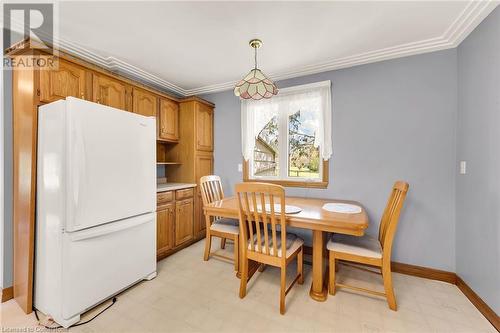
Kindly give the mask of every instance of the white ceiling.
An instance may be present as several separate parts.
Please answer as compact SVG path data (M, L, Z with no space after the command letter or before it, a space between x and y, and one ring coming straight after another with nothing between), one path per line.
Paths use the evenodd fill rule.
M258 37L265 43L259 51L259 67L276 80L381 60L453 47L457 46L498 3L462 1L396 1L288 2L79 2L60 2L59 9L59 35L62 48L109 68L141 79L153 85L172 90L181 95L186 95L224 90L229 88L253 67L253 54L248 44L249 39Z

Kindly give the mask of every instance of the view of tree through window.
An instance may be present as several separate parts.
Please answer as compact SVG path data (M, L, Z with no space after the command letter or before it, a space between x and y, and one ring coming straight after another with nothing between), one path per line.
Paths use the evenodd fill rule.
M287 177L294 178L320 179L320 156L319 147L314 146L315 138L314 113L299 110L288 117L288 142L286 143L288 159L285 157L284 161L287 162L288 166L284 166ZM280 176L279 154L280 143L279 128L279 118L275 115L267 122L256 137L253 160L253 175L263 177L276 177Z
M320 164L320 160L319 147L314 146L315 139L314 126L312 126L313 119L311 114L307 112L301 112L300 110L289 116L288 121L288 129L289 133L288 142L288 155L289 159L288 168L288 177L309 178L319 178L320 176L319 170Z
M278 124L278 119L275 115L264 127L257 136L255 143L253 164L254 162L254 175L259 176L279 176L279 143L278 139L279 135Z
M328 183L328 160L332 153L331 140L331 85L329 80L310 84L285 88L280 91L280 95L257 101L247 101L242 104L242 152L246 162L244 170L244 179L275 183L288 186L325 188Z

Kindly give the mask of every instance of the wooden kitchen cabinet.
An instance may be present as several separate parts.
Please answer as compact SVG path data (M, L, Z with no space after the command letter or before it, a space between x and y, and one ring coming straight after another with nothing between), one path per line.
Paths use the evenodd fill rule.
M157 207L157 256L160 256L165 253L173 249L175 245L174 240L175 209L175 203L168 203Z
M193 202L194 204L193 198L189 198L181 201L177 201L176 204L175 230L175 246L178 246L188 241L193 239L193 215L194 211Z
M198 152L195 156L195 174L196 180L198 184L201 177L213 174L213 154L205 152ZM195 205L195 213L194 232L196 236L202 237L205 231L205 224L206 226L205 218L203 210L203 206L201 198L201 194L198 187L196 200Z
M87 71L82 67L60 59L58 69L50 70L40 70L40 78L39 93L41 102L53 102L70 96L83 99L88 99L86 91L86 79Z
M196 110L195 115L196 142L196 150L213 152L213 109L214 108L202 103L197 103L195 110Z
M140 114L146 116L156 116L158 103L158 99L157 96L141 89L134 88L132 97L133 101L133 105L132 112Z
M182 167L172 167L166 169L166 177L171 181L176 182L195 183L199 185L200 177L213 174L213 135L214 105L197 97L190 97L179 102L179 130L180 138L179 143L170 147L166 158L172 160L178 160L182 161ZM199 187L194 190L194 220L193 224L194 240L205 238L205 221L202 202Z
M195 154L195 176L197 183L199 183L199 179L204 176L209 175L211 175L213 171L213 160L214 162L213 154L209 153L200 153L202 152Z
M198 190L195 199L195 208L193 228L195 238L199 239L204 237L205 236L206 228L206 223L204 214L203 209L203 204L201 196L201 194Z
M175 141L179 141L179 106L177 102L168 99L160 98L157 120L158 132L158 137L160 140Z
M194 239L194 227L195 211L194 188L186 188L182 189L174 190L157 193L157 261L179 250L192 243Z
M93 85L92 90L93 96L92 100L97 103L113 107L124 110L130 110L129 105L129 98L127 97L128 89L127 85L122 82L112 78L104 75L93 73Z

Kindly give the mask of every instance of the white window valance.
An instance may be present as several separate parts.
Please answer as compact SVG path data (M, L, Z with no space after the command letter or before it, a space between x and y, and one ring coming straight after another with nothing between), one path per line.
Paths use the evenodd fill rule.
M302 110L306 109L316 115L311 125L315 128L315 140L314 145L320 148L320 152L322 160L329 160L332 154L332 130L331 132L332 120L331 81L322 81L322 82L280 89L279 94L269 99L255 100L241 100L242 155L247 162L250 159L253 153L255 145L255 140L259 134L260 130L275 116L284 115L289 116L293 114L298 110Z

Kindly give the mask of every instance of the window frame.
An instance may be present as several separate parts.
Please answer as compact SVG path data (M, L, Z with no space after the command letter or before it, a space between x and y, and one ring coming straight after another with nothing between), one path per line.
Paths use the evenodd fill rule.
M254 154L252 152L252 158L246 162L243 158L243 182L262 182L266 183L277 184L288 187L317 188L327 188L329 183L329 161L322 159L320 166L320 175L319 179L313 179L294 177L288 176L290 159L286 157L282 159L287 162L283 166L281 162L280 173L278 176L253 176L251 171ZM278 119L278 128L285 129L286 135L278 135L278 144L280 151L284 149L288 157L289 143L289 118L281 114Z

